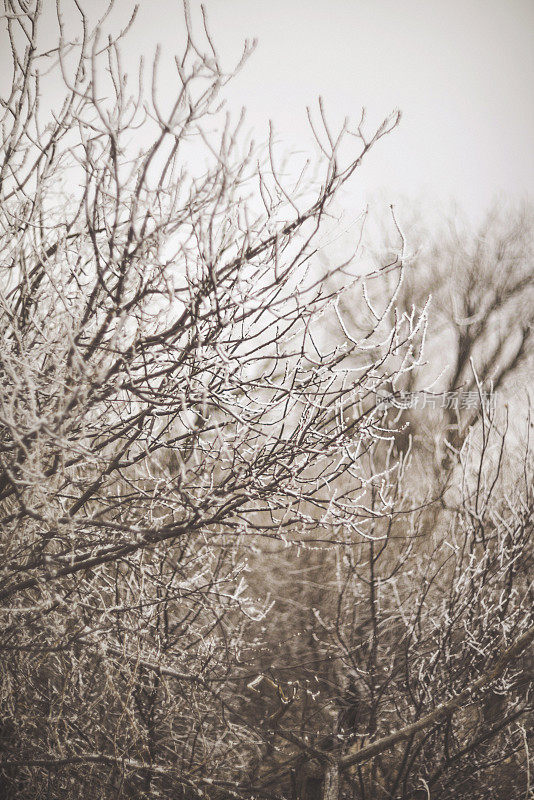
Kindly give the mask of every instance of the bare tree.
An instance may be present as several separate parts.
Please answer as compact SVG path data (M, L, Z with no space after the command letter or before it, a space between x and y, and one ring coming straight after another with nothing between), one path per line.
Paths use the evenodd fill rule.
M531 644L534 637L532 610L532 462L528 441L519 453L493 415L484 410L481 431L473 427L461 451L458 482L439 497L422 502L411 484L410 466L391 483L396 498L389 519L377 512L370 540L311 552L303 558L280 554L291 576L278 579L278 615L271 614L268 641L277 642L275 626L285 634L270 657L270 671L292 701L275 723L273 735L292 742L283 755L260 743L262 769L255 772L248 791L277 791L298 797L402 798L435 797L505 797L528 789L532 722ZM435 486L430 473L427 489Z
M527 376L532 364L534 219L532 207L528 204L506 206L495 203L476 230L457 214L431 230L419 219L409 226L410 257L398 303L405 312L425 306L431 300L425 352L428 368L407 374L400 379L397 391L417 401L416 393L430 385L425 412L424 402L419 402L416 418L410 419L409 412L403 417L411 420L400 446L407 446L409 432L415 437L425 438L422 427L433 428L436 435L445 426L443 444L438 450L438 462L446 446L450 457L451 449L460 448L471 426L481 418L477 381L481 382L486 393L495 393L504 400L523 408L529 386Z
M5 797L76 796L96 789L101 797L184 796L233 787L250 763L251 741L270 739L264 725L252 725L233 695L254 641L244 635L266 615L266 602L252 598L245 579L248 549L256 543L330 541L342 527L358 536L366 484L359 475L359 459L379 434L379 414L371 407L358 417L351 410L380 383L389 361L416 359L418 320L403 317L392 327L379 320L360 341L348 336L340 347L322 350L321 319L346 284L359 280L345 263L329 271L339 279L335 290L308 269L329 204L372 146L398 123L396 112L368 137L361 124L354 133L360 146L349 163L339 162L340 144L349 130L331 131L321 103L313 127L321 153L322 179L287 188L278 170L272 138L264 152L243 148L240 127L219 111L226 81L204 18L203 45L198 43L185 5L185 45L175 62L176 86L172 101L158 97L158 54L153 62L151 87L130 92L119 48L134 18L117 37L105 37L79 3L56 7L57 42L42 44L38 28L45 12L40 2L5 1L4 34L12 54L12 83L2 102L0 323L2 332L0 415L1 469L0 473L2 642L2 787ZM66 94L58 110L48 110L47 82L61 76ZM374 355L364 372L351 373L351 357L374 341ZM190 162L192 141L202 148L205 167Z
M298 557L284 552L278 591L281 626L275 615L270 640L276 641L275 625L286 632L272 667L281 682L297 678L307 690L283 718L308 746L283 765L269 765L262 786L290 785L292 772L297 797L330 797L332 763L340 773L337 795L362 798L462 797L503 797L529 789L532 716L531 648L532 638L532 458L529 442L531 421L528 407L516 397L529 389L519 369L529 363L528 325L532 231L527 210L513 219L491 214L479 246L479 268L471 264L469 282L486 288L488 313L502 321L473 331L463 379L452 382L443 368L459 363L456 342L458 320L446 313L465 304L465 283L456 264L472 247L467 231L452 244L426 248L437 261L426 261L423 253L410 257L396 303L407 314L421 312L434 292L425 345L428 367L388 377L382 445L369 454L368 474L375 476L369 498L370 540L337 548L322 548ZM339 301L354 329L369 320L370 309L346 295ZM446 379L424 392L427 371ZM383 300L368 282L367 296L375 310ZM495 268L491 255L500 252L501 271ZM386 519L382 512L386 495L392 512ZM385 249L383 264L396 263ZM514 628L511 638L503 638L503 630ZM503 285L516 288L511 292L497 291ZM335 337L335 316L329 329Z

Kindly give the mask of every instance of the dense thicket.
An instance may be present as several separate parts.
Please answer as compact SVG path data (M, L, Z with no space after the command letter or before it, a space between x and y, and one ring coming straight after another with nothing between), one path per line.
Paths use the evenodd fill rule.
M315 258L335 200L374 144L398 123L396 113L370 134L364 125L332 132L321 102L310 120L318 151L315 178L285 179L271 136L264 150L244 147L240 128L219 109L227 80L207 27L195 36L187 5L172 94L159 92L157 55L148 88L127 80L119 49L129 30L108 39L79 4L56 8L54 47L39 34L51 10L38 1L6 0L3 35L13 57L10 85L3 96L0 154L0 615L0 791L5 798L286 798L473 798L529 796L531 735L532 543L533 482L526 392L532 329L532 227L530 213L494 214L478 235L436 236L433 250L389 215L392 243L365 269L358 249L350 258ZM51 109L59 78L65 98ZM344 162L347 138L356 149Z

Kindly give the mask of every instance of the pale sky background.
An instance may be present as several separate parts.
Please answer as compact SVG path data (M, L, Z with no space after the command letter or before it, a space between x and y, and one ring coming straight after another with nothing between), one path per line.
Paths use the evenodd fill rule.
M265 138L270 118L286 151L312 150L305 109L322 96L331 121L340 123L347 114L356 121L365 105L370 125L377 124L397 106L404 113L400 128L379 143L353 181L343 201L350 216L374 197L385 203L447 204L452 199L472 218L477 219L496 198L518 200L534 194L534 0L205 0L209 25L224 66L229 68L238 60L245 38L260 40L254 54L226 91L229 106L237 117L242 106L247 107L247 129L253 129L257 142ZM180 50L185 28L181 0L141 0L138 20L123 47L126 62L143 53L150 58L158 42L162 45L161 93L173 91L172 55ZM118 0L112 19L115 29L123 24L134 2ZM80 0L91 16L104 6L103 0ZM190 0L193 18L199 20L200 0ZM46 26L44 32L54 45L55 28ZM8 53L0 40L0 69ZM44 0L45 6L53 16L55 1ZM63 0L66 15L71 1Z
M370 121L377 123L396 106L404 113L400 127L378 145L351 186L354 205L378 194L388 203L421 197L444 204L453 198L469 216L478 217L495 198L521 199L534 193L534 0L268 0L205 0L209 25L225 65L233 63L245 38L259 38L256 52L228 90L230 107L247 106L249 123L260 140L270 118L288 149L298 149L309 140L305 109L322 95L332 119L341 121L346 114L357 120L364 105ZM178 2L142 2L137 33L141 30L144 48L160 40L164 54L171 52L184 27ZM192 0L192 10L197 12L200 4Z

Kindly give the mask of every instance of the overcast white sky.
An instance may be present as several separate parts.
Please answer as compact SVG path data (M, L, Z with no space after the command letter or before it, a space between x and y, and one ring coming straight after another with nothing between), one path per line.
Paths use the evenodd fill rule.
M370 123L379 123L394 107L404 112L400 127L376 147L352 184L347 198L349 214L376 195L386 203L422 198L444 204L452 198L475 219L497 197L516 199L534 194L534 0L205 0L211 30L225 66L230 67L239 56L244 39L258 37L258 49L227 91L228 103L237 115L242 105L248 108L248 123L258 141L266 135L269 118L273 120L279 137L288 151L310 146L305 108L322 95L331 119L340 121L348 114L356 121L365 105ZM126 57L142 53L151 56L158 41L162 46L164 60L180 49L185 26L180 0L141 0L138 20L124 47ZM132 0L117 0L113 20L123 22L133 5ZM95 12L104 7L104 0L81 0L84 7ZM200 0L189 0L194 18L199 19ZM173 73L162 68L162 91ZM8 53L0 44L0 67ZM55 13L53 0L44 0L51 14ZM66 13L71 0L62 0Z
M259 140L271 117L288 148L298 149L308 136L305 109L321 94L334 120L349 114L356 120L363 105L376 123L397 106L404 112L401 126L372 152L353 187L355 203L379 192L387 202L424 195L443 203L453 197L468 214L477 216L498 196L517 199L534 193L534 0L268 0L205 0L211 31L225 63L231 65L245 38L259 38L258 48L229 91L229 103L238 110L242 104L248 108L248 120ZM160 41L165 53L173 49L184 25L176 0L141 2L137 36L141 31L144 49ZM200 4L192 0L193 12Z

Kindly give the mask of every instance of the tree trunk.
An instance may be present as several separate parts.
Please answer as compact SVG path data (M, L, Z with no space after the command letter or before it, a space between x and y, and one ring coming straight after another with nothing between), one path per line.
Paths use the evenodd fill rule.
M329 763L325 771L324 781L322 795L322 800L339 800L340 774L339 764L337 763Z

